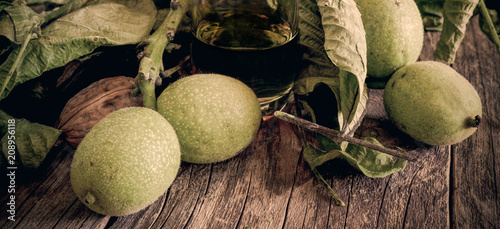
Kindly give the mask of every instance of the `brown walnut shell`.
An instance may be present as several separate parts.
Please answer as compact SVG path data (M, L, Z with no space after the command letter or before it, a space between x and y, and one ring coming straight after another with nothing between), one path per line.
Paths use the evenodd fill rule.
M121 108L143 106L142 95L136 96L132 96L132 86L135 80L131 77L119 76L102 79L93 83L79 92L69 100L61 112L57 128L63 131L67 142L72 146L76 148L85 136L95 124L107 115Z

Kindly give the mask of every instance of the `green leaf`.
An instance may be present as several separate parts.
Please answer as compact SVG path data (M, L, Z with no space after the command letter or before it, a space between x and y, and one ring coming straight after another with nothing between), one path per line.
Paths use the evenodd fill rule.
M156 9L152 1L148 0L140 0L138 1L127 1L127 5L119 3L122 1L102 1L102 3L90 5L69 14L50 24L42 30L42 34L49 37L59 37L90 38L94 39L95 37L108 39L110 44L117 45L130 44L137 43L144 40L149 34L156 17ZM136 2L132 5L130 2Z
M333 92L334 90L336 95L340 94L340 90L339 87L340 82L338 78L323 77L319 76L317 77L308 77L300 79L296 82L296 84L294 88L294 92L300 95L305 95L313 91L314 91L319 84L324 84L328 86Z
M44 18L39 15L30 8L24 5L12 5L6 6L0 12L0 36L3 36L7 38L12 42L19 44L24 41L24 40L28 34L32 33L31 29L34 24L37 28L44 22Z
M481 2L479 8L480 6L481 17L479 17L479 22L481 30L486 34L493 43L495 43L500 54L500 20L498 14L500 9L500 5L496 5L496 9L488 9L488 3L492 4L490 3L492 2L488 1L487 0L486 5L482 5L482 3Z
M305 159L308 163L312 170L319 166L330 160L332 160L341 156L341 152L342 150L340 146L333 140L326 137L322 135L317 135L317 139L322 149L317 149L309 145L309 146L305 147L303 154Z
M55 143L61 133L61 131L52 127L47 126L36 123L32 123L24 119L16 119L13 117L0 110L0 127L2 139L1 140L1 150L3 154L3 160L9 157L9 145L15 146L16 150L15 158L16 166L20 164L23 168L34 169L38 168L47 155L50 150ZM11 132L7 132L9 127Z
M71 1L72 0L27 0L27 5L35 5L50 4L63 5Z
M339 70L329 59L326 53L324 46L325 34L323 29L318 7L315 1L305 0L300 0L299 9L299 13L300 45L304 47L305 51L304 50L303 60L305 68L301 72L301 78L313 77L338 78ZM304 95L312 91L304 91L300 92L296 91L295 92ZM300 81L294 85L300 86ZM307 87L310 89L315 89L313 88Z
M66 15L72 12L80 9L86 6L92 5L88 2L90 2L90 0L71 0L57 9L49 13L45 16L45 21L50 22L61 17Z
M363 83L356 81L356 76L348 72L341 71L342 76L344 72L347 76L345 77L341 77L341 92L343 91L342 95L349 95L345 97L341 97L341 101L344 104L348 104L342 107L344 113L349 114L348 120L345 121L348 122L344 125L343 132L347 135L353 136L355 131L361 124L364 116L366 112L366 108L368 100L368 89L365 84L363 79ZM356 91L355 92L356 88L363 91ZM346 101L346 97L349 97L349 101Z
M466 26L474 12L479 0L446 0L443 7L443 11L444 19L442 32L434 53L435 57L441 60L449 63L453 63L455 59L457 51L465 35Z
M498 12L495 10L489 9L488 12L493 23L498 36L500 32L500 21L498 16ZM481 28L482 31L489 36L490 40L494 41L493 40L492 37L488 34L490 34L490 30L483 17L480 17L480 20L479 20Z
M394 161L392 156L370 149L360 146L343 142L341 147L333 140L319 134L318 139L322 148L323 149L317 149L311 146L305 147L303 152L304 158L308 163L312 170L328 161L336 158L340 158L344 159L352 166L362 172L366 176L374 178L381 178L397 172L401 171L405 168L407 161L399 158ZM375 138L368 137L362 140L382 146Z
M300 0L300 43L305 49L303 60L306 65L294 87L294 92L298 95L299 101L310 113L314 122L333 129L341 130L348 135L353 135L355 130L361 123L365 111L368 98L368 90L365 86L366 72L366 46L365 33L360 14L354 1L332 1L319 0L316 5L315 1ZM398 160L394 163L387 163L387 159L392 157L369 149L344 142L339 143L322 135L317 135L316 138L321 146L321 150L309 145L303 148L304 158L312 168L312 170L330 160L341 157L370 177L382 177L401 170L406 164L406 160ZM376 142L375 138L367 141ZM330 125L324 125L327 121Z
M64 65L70 61L93 52L99 46L115 46L129 44L135 44L144 41L149 35L156 17L156 8L151 0L140 0L136 1L127 1L126 5L110 2L91 5L75 11L62 17L45 27L42 31L42 37L31 41L28 45L15 72L8 82L5 82L9 71L12 67L19 52L17 48L0 67L0 85L6 84L6 91L0 95L0 99L4 99L14 87L28 80L38 77L44 72Z
M307 77L299 80L295 86L295 92L299 95L303 95L299 101L302 102L303 109L307 111L311 116L313 122L317 123L321 123L321 125L334 129L339 130L340 125L338 119L338 103L340 92L339 88L340 81L338 78L318 77Z
M442 11L445 0L414 0L417 5L421 14L425 30L436 31L441 31L442 29L443 17L443 13Z
M322 17L322 23L325 33L325 50L332 63L340 69L340 108L339 116L340 128L344 133L352 134L361 121L368 98L366 88L365 90L367 48L365 36L365 32L360 13L353 0L342 1L338 0L336 1L332 0L328 1L320 0L318 3L319 11Z
M300 20L299 28L301 32L299 33L300 37L299 43L304 48L304 52L302 62L304 64L299 78L294 85L294 93L298 95L297 100L301 103L303 108L310 114L314 122L322 123L322 125L337 129L340 125L337 118L339 107L338 101L340 93L340 88L339 69L331 62L326 53L324 46L324 31L321 25L321 18L317 4L313 1L305 0L301 0L299 6L299 12Z
M304 148L303 154L304 158L312 169L314 169L319 166L328 161L339 157L341 153L337 150L327 151L329 152L316 149L311 146L308 146Z
M66 0L66 3L57 9L51 12L44 17L47 22L51 22L54 20L71 13L75 11L80 10L83 8L94 5L110 3L114 3L123 5L131 9L137 8L138 10L142 11L141 7L142 8L151 8L151 2L153 1L131 0L70 0L68 1ZM150 9L150 13L156 17L156 5L154 9Z
M14 5L10 2L6 1L0 1L0 10L3 10L3 8Z
M360 146L352 144L349 144L345 151L340 151L342 155L341 157L347 160L351 165L361 171L365 175L369 177L376 178L381 178L400 171L404 169L406 165L407 161L403 159L399 158L394 161L391 155L384 154L378 151L370 149ZM367 137L362 140L369 142L382 146L376 139L371 137Z
M361 20L361 16L354 1L327 1L321 0L314 4L310 1L302 0L300 4L301 30L300 43L307 49L303 60L309 65L301 72L301 77L294 88L294 92L300 95L309 95L318 88L320 83L328 86L331 90L331 96L320 98L325 106L316 106L316 110L310 112L314 119L320 120L316 116L323 112L322 107L332 108L334 102L336 106L335 121L339 124L335 125L347 134L352 134L359 125L362 119L368 96L365 86L366 72L366 44L364 28ZM311 107L311 101L306 99L307 107ZM332 127L323 123L317 122L323 125Z

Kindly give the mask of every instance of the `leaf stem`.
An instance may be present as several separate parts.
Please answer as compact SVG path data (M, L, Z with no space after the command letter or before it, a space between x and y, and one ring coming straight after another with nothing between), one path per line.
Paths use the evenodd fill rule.
M150 37L144 50L144 56L140 62L138 73L136 77L136 83L143 94L143 100L144 106L156 110L156 103L155 84L160 74L164 70L163 63L163 54L167 46L174 38L177 29L190 5L190 0L172 0L170 3L170 11L160 26Z
M480 6L480 10L481 14L485 20L487 25L489 29L490 35L493 40L494 44L495 43L498 53L500 54L500 39L496 31L485 3L484 0L480 0L479 4Z
M322 176L316 168L312 169L313 172L316 177L320 182L327 190L330 195L334 200L336 205L339 206L345 206L344 202L338 197L334 191Z
M27 46L33 35L36 27L36 24L34 24L30 29L30 33L26 36L24 41L13 64L6 77L0 90L0 98L3 94L12 76L17 69L17 68L22 57L27 47Z
M312 122L299 118L290 114L279 111L277 111L273 114L278 118L291 123L302 127L310 131L321 134L329 138L334 139L340 139L347 142L358 145L368 148L397 157L411 161L416 161L416 159L406 154L404 150L400 149L396 150L390 149L364 141L363 140L345 135L341 132L336 130L330 129Z
M310 165L308 160L306 160L313 173L318 180L327 191L331 197L332 198L334 199L336 205L339 206L345 206L345 205L341 199L339 198L335 192L331 187L325 180L323 177L315 167L314 168ZM305 138L306 140L306 135L304 129L300 126L298 126L298 129L302 136L302 147L304 150L307 144Z

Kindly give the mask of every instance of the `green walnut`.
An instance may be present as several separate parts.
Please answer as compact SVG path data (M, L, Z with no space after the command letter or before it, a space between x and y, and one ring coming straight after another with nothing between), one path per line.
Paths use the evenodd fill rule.
M422 19L418 8L413 0L355 0L360 12L366 34L367 54L367 83L370 88L383 88L390 77L396 70L407 64L416 62L422 50L424 32Z
M158 112L142 107L132 107L118 110L106 116L97 123L83 139L75 152L71 165L70 176L71 184L77 196L87 207L96 212L105 215L118 216L132 214L150 205L166 192L175 178L180 167L180 146L175 132L171 125Z
M476 131L481 119L482 111L482 106L480 98L477 92L470 82L452 68L442 63L433 61L424 61L404 66L395 72L385 87L383 98L385 108L392 122L401 130L415 139L430 145L446 145L458 143L469 137Z
M260 105L254 92L247 85L236 79L218 74L196 74L178 80L167 87L158 98L157 103L158 112L164 116L173 126L178 136L181 147L181 156L183 161L194 163L211 163L226 160L236 155L246 148L253 140L260 126L261 118L261 112Z

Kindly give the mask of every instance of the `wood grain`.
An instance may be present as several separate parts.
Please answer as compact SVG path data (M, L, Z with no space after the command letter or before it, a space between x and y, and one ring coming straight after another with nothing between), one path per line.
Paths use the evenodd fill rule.
M483 107L483 117L484 121L473 136L461 143L452 146L452 163L451 167L452 181L452 207L454 213L452 217L452 225L456 227L465 227L471 225L482 228L500 228L500 197L498 191L500 187L499 141L500 125L499 118L500 104L498 99L500 94L500 65L499 56L492 42L484 42L488 39L480 30L478 26L470 26L470 30L465 36L463 44L458 53L461 58L453 67L473 84L482 99ZM472 23L477 25L475 19Z
M429 146L414 140L394 127L388 119L383 107L382 90L371 90L366 116L355 136L374 136L385 146L400 146L420 156L419 160L408 164L404 170L384 178L375 179L366 177L341 160L330 161L318 169L339 196L346 204L345 208L336 206L324 188L317 181L302 157L302 138L295 126L272 118L263 123L251 146L234 158L218 163L203 165L183 163L174 182L168 191L146 209L131 215L120 217L112 217L96 214L84 206L73 192L69 182L70 164L74 150L63 143L51 151L52 159L36 174L19 180L16 190L16 222L7 221L7 203L9 196L1 189L0 228L238 228L472 228L500 228L500 117L500 58L493 45L479 29L476 16L469 27L464 41L459 50L456 62L452 66L475 86L483 102L483 121L475 134L463 142L450 146ZM419 60L435 60L432 54L440 34L436 32L426 32L424 48Z

